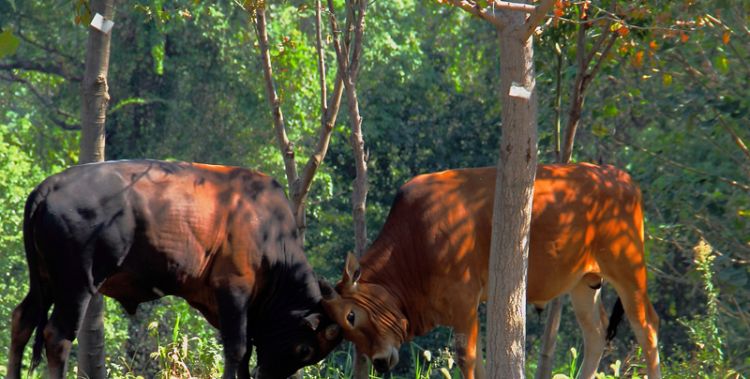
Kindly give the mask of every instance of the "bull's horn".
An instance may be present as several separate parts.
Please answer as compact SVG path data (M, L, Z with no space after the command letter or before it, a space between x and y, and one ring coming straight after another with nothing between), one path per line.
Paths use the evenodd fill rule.
M336 299L340 296L336 291L332 285L323 279L319 279L319 285L321 293L323 299L328 301Z

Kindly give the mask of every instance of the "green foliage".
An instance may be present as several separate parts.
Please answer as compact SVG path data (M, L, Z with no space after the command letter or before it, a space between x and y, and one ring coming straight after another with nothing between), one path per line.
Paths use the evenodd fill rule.
M72 135L66 135L57 131L52 131L49 136L39 135L38 131L39 125L34 125L28 116L22 116L10 111L5 111L0 117L0 274L0 294L0 320L10 320L12 311L26 294L28 287L28 277L21 230L25 200L29 191L47 176L71 164L71 151L77 139ZM58 139L59 143L49 150L41 150L38 141L47 137L51 140ZM0 332L0 346L10 346L10 334ZM0 362L7 363L7 349L0 349ZM4 321L7 326L10 321Z
M12 34L11 30L6 30L0 33L0 59L5 58L3 57L13 55L16 51L21 41L17 37Z
M688 376L696 378L724 378L739 377L740 373L730 367L729 361L725 357L724 350L726 346L726 336L720 325L719 300L719 291L714 282L714 263L717 258L712 246L702 240L693 248L695 269L698 273L706 296L706 313L678 319L678 322L686 328L689 341L695 348L689 356L683 351L679 351L667 367L665 378L680 378Z
M175 312L177 316L169 317L155 311L157 318L148 324L148 331L149 337L154 338L157 349L149 354L149 357L158 361L158 376L167 379L175 377L220 377L221 368L222 350L215 336L205 332L204 320L192 310L181 300L178 304L173 303L170 311ZM163 324L159 320L167 320L174 319L171 335L166 341L162 340L164 332ZM170 309L160 307L160 310Z

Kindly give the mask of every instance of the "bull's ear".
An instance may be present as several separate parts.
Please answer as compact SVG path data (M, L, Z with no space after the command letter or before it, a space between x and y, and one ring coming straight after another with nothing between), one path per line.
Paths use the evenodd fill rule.
M325 328L324 335L327 340L332 341L337 340L339 337L341 333L341 328L339 325L335 324L331 324Z
M347 256L342 281L345 285L350 286L355 286L361 275L361 271L359 262L356 256L350 252Z
M320 324L321 319L322 315L319 313L312 313L304 317L304 322L314 331L316 331Z
M319 279L318 281L321 293L323 300L328 301L335 300L340 296L333 286L324 279Z

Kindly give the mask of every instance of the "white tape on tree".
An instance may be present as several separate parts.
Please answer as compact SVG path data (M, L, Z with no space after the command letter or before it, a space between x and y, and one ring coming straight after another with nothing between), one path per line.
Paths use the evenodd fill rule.
M92 20L90 25L94 28L108 35L113 28L114 22L105 18L100 14L96 13Z
M509 92L509 96L517 98L526 99L526 100L530 99L531 93L527 88L520 84L515 82L512 82Z

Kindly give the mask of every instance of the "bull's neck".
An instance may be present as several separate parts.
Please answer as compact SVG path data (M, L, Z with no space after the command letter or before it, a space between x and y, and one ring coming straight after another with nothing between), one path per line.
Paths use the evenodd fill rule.
M368 250L361 260L362 274L361 282L379 285L387 290L393 297L397 303L398 309L406 316L408 323L406 333L407 339L424 334L436 326L421 317L420 307L415 305L425 303L424 293L421 289L423 281L423 272L420 268L419 262L415 262L415 255L411 250L411 239L395 236L386 236L381 234Z

